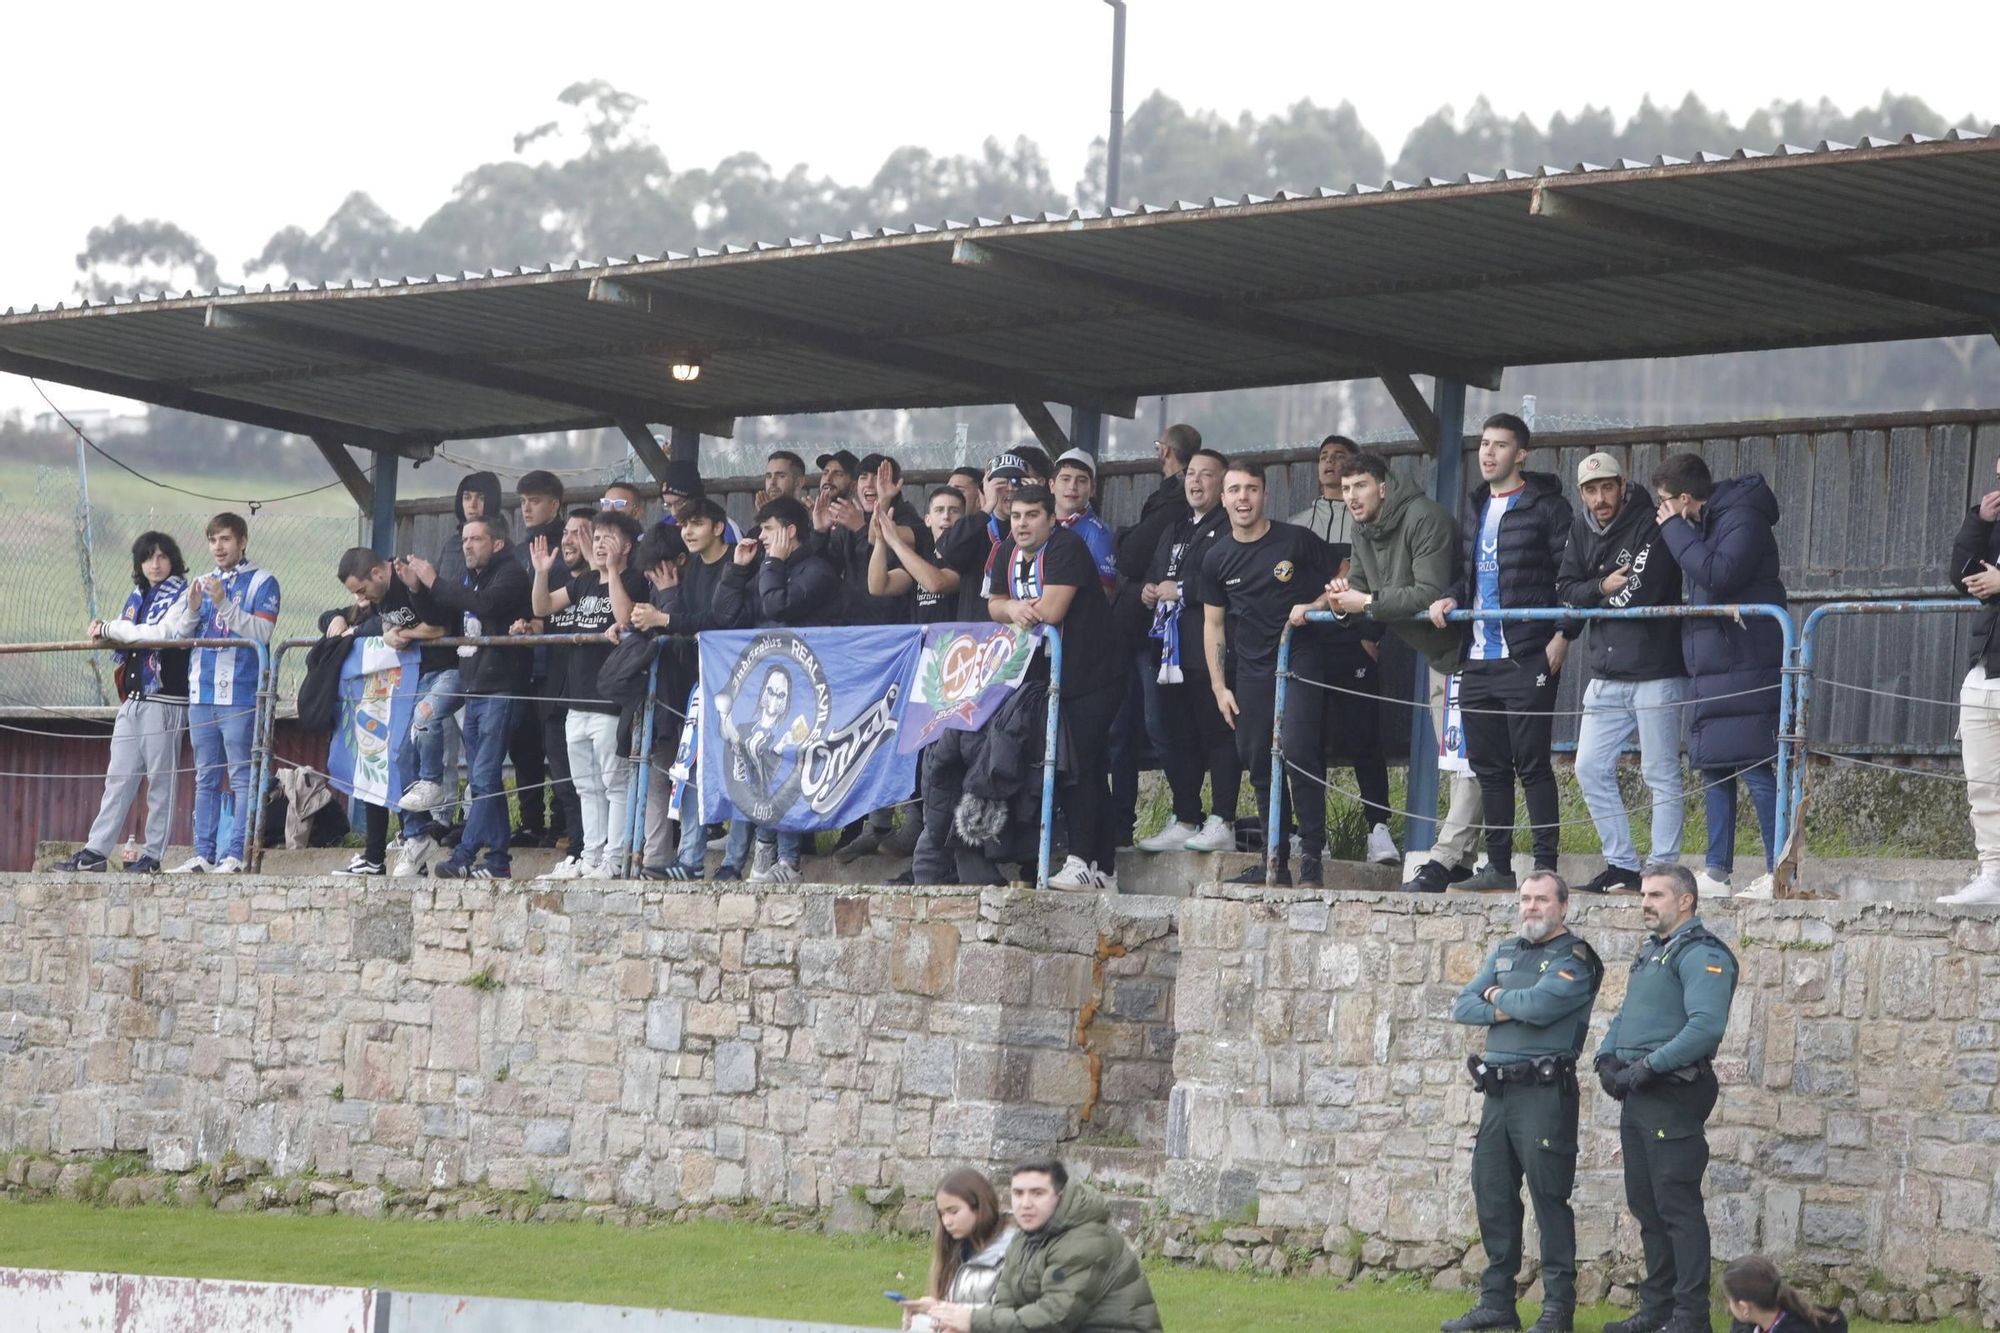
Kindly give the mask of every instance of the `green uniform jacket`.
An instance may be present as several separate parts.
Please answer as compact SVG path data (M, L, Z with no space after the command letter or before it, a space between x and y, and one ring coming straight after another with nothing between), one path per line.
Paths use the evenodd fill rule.
M1441 672L1448 674L1458 669L1465 627L1453 623L1442 629L1412 618L1426 614L1431 604L1448 593L1455 580L1460 543L1458 524L1447 509L1427 497L1409 478L1392 474L1387 481L1384 506L1373 523L1353 525L1350 587L1374 596L1368 616L1389 626Z
M1459 1023L1491 1026L1484 1048L1488 1063L1505 1064L1544 1055L1580 1056L1586 1039L1592 1006L1602 980L1602 965L1590 946L1566 929L1537 945L1517 936L1500 944L1457 996L1452 1016ZM1508 1022L1495 1023L1495 1005L1481 997L1496 984L1504 989L1498 1008L1508 1014Z
M1050 1222L1034 1233L1023 1232L1009 1249L999 1275L992 1305L972 1310L972 1333L1162 1333L1161 1319L1145 1275L1135 1254L1111 1225L1103 1198L1090 1186L1073 1181L1065 1187Z
M1649 938L1635 959L1622 1008L1607 1030L1599 1050L1625 1061L1644 1060L1656 1073L1669 1073L1714 1055L1725 1033L1739 968L1733 953L1694 917L1666 939Z

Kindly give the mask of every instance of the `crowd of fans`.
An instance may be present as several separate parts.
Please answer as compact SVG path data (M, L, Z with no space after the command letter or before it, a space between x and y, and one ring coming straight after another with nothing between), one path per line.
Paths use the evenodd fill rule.
M1275 864L1245 871L1246 882L1322 883L1329 769L1350 769L1367 820L1366 858L1395 864L1378 661L1382 634L1396 633L1430 664L1433 728L1461 758L1435 848L1409 886L1512 891L1515 785L1525 793L1535 867L1554 868L1561 829L1550 746L1558 677L1579 638L1591 669L1575 766L1606 863L1587 891L1636 890L1642 869L1615 771L1635 734L1650 798L1650 865L1682 855L1684 747L1706 803L1708 838L1698 883L1707 898L1730 894L1739 782L1749 793L1770 865L1783 639L1774 622L1752 618L1448 620L1452 610L1782 603L1774 494L1759 475L1717 481L1697 454L1667 455L1642 485L1606 452L1584 458L1573 482L1528 468L1533 435L1521 419L1502 413L1483 423L1478 481L1456 516L1343 436L1320 446L1317 497L1287 521L1267 514L1264 472L1206 447L1193 426L1172 425L1155 442L1161 477L1131 524L1115 530L1099 515L1094 457L1021 446L912 495L895 458L836 450L807 463L789 450L769 456L751 527L739 533L688 461L671 462L654 498L626 481L573 509L548 471L519 478L519 532L509 530L496 475L473 472L458 485L455 531L434 558L350 550L335 573L352 601L320 618L325 635L377 635L422 654L415 722L402 755L401 837L388 842L388 808L368 808L351 873L507 878L514 847L561 846L554 880L625 875L633 715L598 678L622 635L669 635L636 873L653 878L703 878L706 851L722 848L721 879L798 880L809 837L736 819L727 831L676 816L697 809L693 770L675 750L696 670L688 636L713 629L986 621L1060 628L1063 754L1059 793L1067 853L1053 886L1114 890L1117 850L1134 845L1140 770L1150 753L1172 790L1170 822L1135 845L1143 851L1263 849L1261 820L1237 815L1244 775L1267 811L1274 728L1287 762ZM91 628L128 651L105 808L71 869L103 868L145 773L164 774L190 733L199 777L193 872L241 869L245 818L218 841L220 811L248 809L257 658L252 648L147 649L146 642L188 637L268 642L280 606L277 581L249 561L245 520L222 513L206 533L215 572L191 581L172 537L148 532L133 547L135 591L120 618ZM930 748L919 795L842 830L835 856L910 856L920 882L998 878L993 864L1022 854L999 827L961 827L952 810L969 773L1007 760ZM1986 497L1960 534L1960 586L1983 598L2000 595L1999 499ZM1973 810L1993 855L1967 901L2000 900L2000 811L1974 783ZM468 773L464 824L446 822L445 723L456 716ZM167 831L155 799L141 869L158 869ZM1289 625L1293 680L1277 717L1276 657ZM506 635L591 634L602 643L513 646ZM510 821L505 774L510 763L519 818ZM487 637L486 644L436 647L434 639ZM1768 872L1744 892L1769 894Z

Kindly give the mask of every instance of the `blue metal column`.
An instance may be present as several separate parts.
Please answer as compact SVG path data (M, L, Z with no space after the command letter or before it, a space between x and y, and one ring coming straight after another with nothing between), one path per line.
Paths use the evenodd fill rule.
M1413 699L1418 706L1411 710L1410 755L1406 809L1415 816L1406 820L1405 847L1412 851L1427 851L1435 845L1439 788L1437 742L1430 720L1430 667L1420 656L1417 665ZM1440 426L1433 497L1456 517L1462 506L1463 443L1466 384L1441 378L1435 381L1432 408Z
M699 431L685 427L676 426L671 428L669 444L669 456L671 460L692 462L698 465L700 460L701 436Z
M1094 458L1102 455L1103 419L1102 414L1094 410L1077 407L1072 409L1069 435L1071 444L1075 448L1083 450Z
M370 545L377 555L389 559L396 555L395 530L395 512L401 456L393 450L372 450L375 462L372 470L373 504L371 519Z

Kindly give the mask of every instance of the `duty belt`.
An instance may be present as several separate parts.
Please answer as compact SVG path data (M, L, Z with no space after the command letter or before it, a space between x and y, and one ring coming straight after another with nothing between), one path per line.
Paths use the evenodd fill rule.
M1507 1063L1491 1063L1477 1054L1468 1056L1467 1067L1475 1090L1488 1095L1503 1095L1508 1084L1549 1085L1562 1086L1573 1090L1576 1086L1576 1057L1569 1055L1544 1055Z

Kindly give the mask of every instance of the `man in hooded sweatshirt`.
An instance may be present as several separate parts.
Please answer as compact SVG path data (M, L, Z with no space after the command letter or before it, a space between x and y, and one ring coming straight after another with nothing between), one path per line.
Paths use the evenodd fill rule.
M1139 1258L1111 1224L1104 1198L1089 1185L1069 1180L1065 1165L1055 1159L1022 1163L1013 1169L1010 1182L1012 1214L1021 1233L1006 1253L990 1305L978 1307L947 1303L932 1306L929 1313L939 1328L955 1333L1161 1333L1162 1321Z
M1512 864L1516 778L1526 796L1536 870L1555 870L1559 852L1559 801L1551 754L1554 709L1559 675L1571 640L1581 629L1576 622L1472 620L1464 625L1463 705L1467 756L1482 791L1488 866L1461 886L1468 891L1513 892L1517 886ZM1530 428L1516 415L1501 412L1484 421L1478 458L1483 481L1466 499L1460 573L1452 594L1432 604L1431 622L1442 629L1449 613L1462 605L1476 611L1557 606L1556 576L1569 541L1572 513L1557 476L1525 469L1532 442Z
M1738 777L1749 788L1764 845L1766 872L1738 896L1770 897L1775 850L1771 843L1777 796L1775 770L1784 650L1782 629L1769 617L1745 616L1740 621L1718 617L1687 618L1682 625L1682 646L1694 699L1688 744L1691 765L1704 776L1709 843L1705 869L1696 879L1702 897L1731 897ZM1774 529L1780 515L1777 499L1759 473L1716 483L1700 455L1684 453L1665 456L1650 477L1659 502L1656 516L1662 539L1681 568L1689 606L1757 603L1783 605L1786 599Z
M1342 491L1352 524L1352 559L1347 577L1334 579L1327 588L1329 608L1344 617L1365 617L1386 626L1426 659L1429 668L1430 708L1434 741L1444 738L1447 717L1446 696L1448 678L1460 668L1462 643L1457 627L1440 628L1418 617L1455 582L1460 543L1458 524L1446 508L1431 499L1409 478L1391 473L1384 457L1360 452L1341 464ZM1468 773L1450 774L1448 814L1439 827L1432 854L1409 883L1414 891L1439 892L1470 875L1481 803L1478 785Z
M1592 892L1638 892L1642 873L1616 777L1619 754L1636 729L1639 738L1642 772L1652 799L1650 865L1678 863L1683 825L1681 750L1688 686L1681 646L1681 624L1673 619L1595 620L1587 628L1591 681L1586 690L1574 771L1598 832L1606 863L1605 872L1578 888ZM1629 481L1614 456L1599 451L1584 458L1577 471L1582 508L1576 517L1558 581L1559 595L1567 607L1616 609L1677 605L1682 597L1680 571L1659 535L1654 502L1641 485Z

